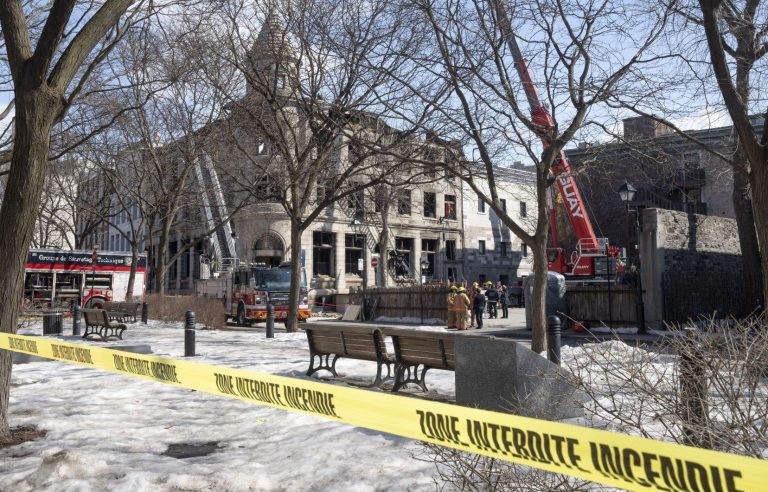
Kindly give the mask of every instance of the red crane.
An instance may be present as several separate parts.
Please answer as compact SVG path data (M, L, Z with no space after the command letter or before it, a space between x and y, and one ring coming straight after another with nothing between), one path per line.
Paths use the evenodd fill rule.
M550 224L552 232L553 247L548 250L548 269L560 273L581 276L590 276L595 274L594 257L604 257L608 254L615 256L613 249L609 250L607 239L596 237L590 220L586 212L583 201L564 152L560 151L553 164L551 170L577 240L576 250L567 259L562 248L558 244L553 202L550 211ZM538 97L527 62L520 50L505 7L502 0L494 0L501 31L513 57L515 67L521 80L531 110L532 122L544 130L538 134L545 149L551 145L546 137L555 133L555 124L550 114Z

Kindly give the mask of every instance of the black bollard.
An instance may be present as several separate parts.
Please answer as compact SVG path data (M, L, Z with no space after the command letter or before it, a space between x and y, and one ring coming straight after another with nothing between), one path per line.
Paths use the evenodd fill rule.
M73 321L72 332L73 336L79 336L81 333L81 311L79 305L75 305L73 312Z
M148 306L147 302L143 302L142 305L142 310L141 319L143 324L147 324L148 320Z
M195 314L192 310L187 310L185 316L185 334L184 338L185 352L185 357L191 357L195 356Z
M561 331L561 322L559 316L552 315L547 318L547 346L548 360L560 366Z
M274 338L274 321L275 312L273 303L268 303L267 308L266 331L266 338Z

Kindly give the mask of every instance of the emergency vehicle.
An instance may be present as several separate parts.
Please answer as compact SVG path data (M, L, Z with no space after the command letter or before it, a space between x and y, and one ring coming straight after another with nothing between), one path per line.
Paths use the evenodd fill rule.
M238 325L243 326L253 322L265 321L267 316L267 305L271 303L274 307L276 320L287 320L291 267L290 262L285 262L276 267L269 267L264 264L251 264L247 266L238 266L229 271L220 272L220 277L198 280L196 286L197 295L222 299L226 312L226 320L233 319ZM305 272L302 268L298 317L299 321L304 321L310 317L310 313Z
M124 252L40 249L30 249L26 263L23 305L27 309L37 309L61 307L69 307L77 303L86 308L100 308L108 301L120 302L126 300L129 275L131 270L132 254ZM144 296L147 264L145 255L139 255L133 289L133 298Z

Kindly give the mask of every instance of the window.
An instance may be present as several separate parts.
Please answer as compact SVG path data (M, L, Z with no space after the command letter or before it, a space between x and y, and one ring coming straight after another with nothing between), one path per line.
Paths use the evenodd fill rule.
M525 202L520 202L520 207L519 214L521 218L523 218L527 217L527 203Z
M285 75L281 74L278 74L276 78L276 85L277 89L283 89L285 86Z
M385 186L381 185L376 187L374 193L374 210L376 213L380 213L384 210L387 199L387 190Z
M350 211L355 219L362 221L364 218L365 209L364 198L364 190L359 190L347 196L347 203L349 211ZM352 184L352 186L357 186L357 184Z
M500 199L501 208L504 213L508 212L507 211L507 204L506 199Z
M438 239L422 239L422 257L426 259L428 263L422 270L422 275L429 276L433 276L435 271L436 255L438 247Z
M333 250L335 242L334 234L329 232L315 231L313 234L313 275L322 275L333 276Z
M264 175L257 179L254 185L254 190L255 196L266 202L279 202L281 198L281 193L279 188L271 177L267 175Z
M521 252L523 257L527 257L528 255L528 248L527 244L523 243L521 245Z
M691 153L687 153L683 155L683 158L686 169L696 169L700 168L700 154L697 152L693 152Z
M268 147L266 142L262 140L256 140L255 145L255 155L260 156L267 155L268 153Z
M456 261L456 240L446 240L445 245L445 252L447 261Z
M502 241L501 243L500 241L500 256L504 257L508 256L509 244L510 243L506 242Z
M424 212L423 211L424 217L436 218L436 194L431 192L424 192L423 206Z
M480 213L484 213L486 210L485 203L481 196L478 196L478 212Z
M358 267L358 260L363 259L364 243L365 239L363 235L351 234L345 234L345 273L350 274L360 274Z
M398 190L398 214L403 215L411 215L411 190Z
M402 276L409 275L411 271L411 257L413 249L413 238L399 237L395 237L395 243L396 247L395 251L390 252L391 267L395 270L395 275L400 275Z
M457 215L456 206L456 199L455 195L445 195L444 200L444 214L446 218L452 220L456 220L456 213Z
M480 255L485 255L486 253L486 241L484 240L479 240L478 243L478 251Z

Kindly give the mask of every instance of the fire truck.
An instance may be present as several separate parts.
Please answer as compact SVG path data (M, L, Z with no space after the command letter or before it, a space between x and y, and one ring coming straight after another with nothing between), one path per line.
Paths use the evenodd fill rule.
M285 262L276 267L270 267L264 264L237 265L230 270L223 271L218 278L209 278L196 281L196 291L198 296L221 298L225 306L227 322L231 319L241 326L246 326L253 322L267 321L267 305L271 303L274 307L276 320L287 320L291 267L290 262ZM306 321L310 316L305 270L302 269L298 317L299 321Z
M548 249L548 269L567 276L588 277L602 274L601 268L595 268L599 264L605 266L608 261L615 265L619 252L618 248L610 246L607 238L597 238L585 208L583 201L564 152L560 151L553 163L551 171L559 193L559 200L553 197L550 200L550 220L552 247ZM532 122L544 129L539 136L545 150L550 145L546 136L555 132L554 121L547 109L539 99L527 61L522 55L504 5L502 0L496 0L495 5L504 37L512 55L516 71L521 80L531 112ZM575 249L568 256L558 243L558 238L555 213L555 205L558 201L562 202L577 240ZM616 270L610 267L607 271Z
M90 308L100 308L108 301L126 301L128 282L132 260L131 254L123 252L43 249L30 249L26 263L23 305L25 309L37 309L63 307L70 307L76 304ZM139 298L144 295L147 264L145 255L139 255L132 295Z

